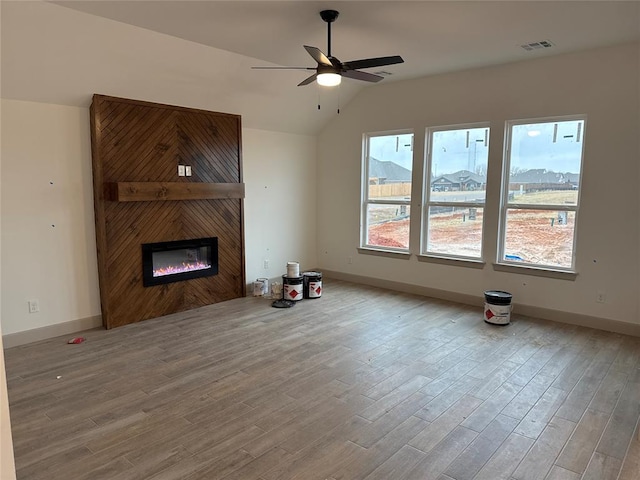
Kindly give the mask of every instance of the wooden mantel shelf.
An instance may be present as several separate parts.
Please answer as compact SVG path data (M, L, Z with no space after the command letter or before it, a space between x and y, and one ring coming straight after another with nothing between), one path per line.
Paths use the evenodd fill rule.
M121 202L154 201L166 200L173 201L219 199L245 198L244 183L208 183L186 182L118 182L105 184L105 196L107 200Z

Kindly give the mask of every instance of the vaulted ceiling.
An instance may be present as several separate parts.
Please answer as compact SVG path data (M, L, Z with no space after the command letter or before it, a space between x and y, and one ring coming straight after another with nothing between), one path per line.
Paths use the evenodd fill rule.
M401 55L406 63L368 70L372 73L384 71L384 83L515 61L640 40L640 2L603 1L346 1L336 2L298 1L214 1L164 0L128 1L88 0L44 2L2 0L2 97L87 107L93 92L241 114L245 127L314 134L362 89L376 86L347 78L339 88L327 89L313 85L296 87L310 72L293 70L255 71L250 66L280 65L315 66L302 45L313 45L327 52L327 29L318 12L331 7L341 13L332 27L332 54L344 61L378 56ZM526 51L521 45L549 40L554 46Z

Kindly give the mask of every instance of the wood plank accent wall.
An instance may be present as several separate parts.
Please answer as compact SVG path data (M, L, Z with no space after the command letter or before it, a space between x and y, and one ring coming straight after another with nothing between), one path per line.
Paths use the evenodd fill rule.
M242 181L241 150L241 116L98 95L94 95L91 107L91 125L96 233L103 324L107 329L190 309L246 295L243 214L244 185ZM142 283L141 244L218 236L219 275L145 288ZM192 177L178 177L178 164L192 166Z

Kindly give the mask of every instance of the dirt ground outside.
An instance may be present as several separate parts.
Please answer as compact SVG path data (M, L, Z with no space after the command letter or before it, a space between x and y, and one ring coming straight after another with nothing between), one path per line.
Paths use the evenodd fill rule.
M507 232L505 244L505 253L510 260L543 265L571 268L575 218L574 212L569 212L566 216L557 211L539 210L510 210L507 220ZM475 220L469 220L469 208L458 208L454 212L431 214L428 238L429 252L463 256L480 257L481 252L483 209L476 208ZM408 248L409 236L409 213L407 208L406 216L393 220L379 220L386 215L377 216L380 223L369 225L369 245L398 248ZM516 202L533 204L556 203L573 203L575 192L539 192L515 199Z

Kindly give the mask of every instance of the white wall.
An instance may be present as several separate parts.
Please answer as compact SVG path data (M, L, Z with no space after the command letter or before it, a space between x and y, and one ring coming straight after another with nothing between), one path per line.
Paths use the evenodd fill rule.
M89 115L88 109L19 101L2 100L2 203L2 318L4 335L98 315L100 311L97 271L93 209ZM40 313L29 314L27 301L36 298L40 305Z
M243 129L243 149L244 181L246 185L245 215L246 269L248 283L258 278L265 277L275 280L286 272L286 261L299 261L301 269L306 270L317 267L316 223L316 137L247 129ZM264 268L264 260L268 260L268 269Z
M93 208L89 118L89 109L4 99L2 103L2 155L1 196L2 228L1 234L2 330L5 335L92 317L100 314ZM315 137L277 133L257 130L243 130L243 173L246 186L245 213L245 233L247 281L263 276L274 277L283 274L287 260L300 260L303 266L316 267L315 220ZM39 299L41 312L30 315L27 303L29 299ZM269 270L262 268L264 259L271 261Z
M639 208L637 183L639 172L637 133L640 127L638 116L638 44L602 49L371 87L360 93L320 134L318 144L332 146L318 151L318 243L320 268L480 297L484 290L493 288L510 290L514 295L514 303L639 324L638 311L638 236ZM420 262L413 256L409 261L358 254L362 134L368 132L414 128L415 134L414 180L422 178L424 127L475 122L491 121L491 133L486 214L485 268L477 269ZM569 114L587 114L581 208L578 228L577 263L578 278L573 281L493 271L492 263L496 257L498 189L502 156L504 124L506 120ZM420 198L413 198L411 251L418 254ZM597 291L606 291L607 303L598 305L595 300ZM353 257L353 264L348 264L347 257Z

